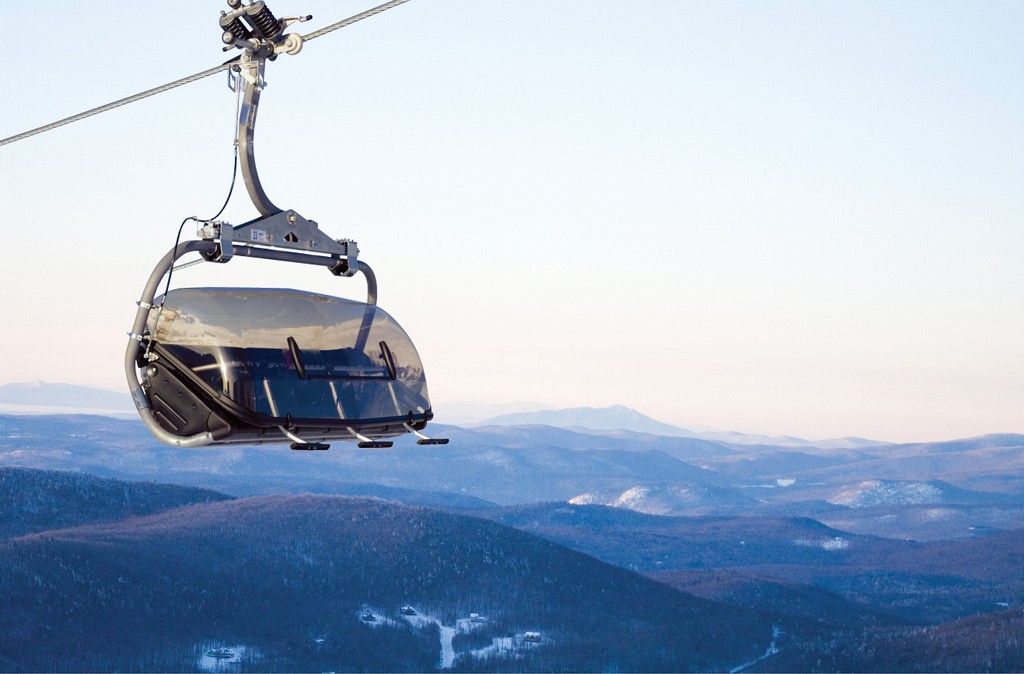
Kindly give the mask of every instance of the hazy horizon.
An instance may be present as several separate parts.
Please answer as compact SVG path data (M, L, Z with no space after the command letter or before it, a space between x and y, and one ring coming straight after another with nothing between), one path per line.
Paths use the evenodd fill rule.
M760 438L782 440L787 438L809 442L839 440L846 438L875 441L883 444L897 442L886 438L858 435L822 437L802 437L793 433L769 434L750 428L717 428L700 423L659 419L642 410L616 403L606 406L596 407L583 405L560 407L537 401L514 401L495 403L463 400L445 402L440 409L435 407L434 423L458 426L472 426L508 415L591 410L602 412L612 412L619 408L624 411L635 412L654 422L673 426L680 430L708 437L715 435L723 441L730 442L723 434L737 434L756 439ZM28 382L12 382L0 383L0 414L49 414L57 412L66 413L95 414L134 419L136 414L128 391L78 384L35 380ZM4 389L13 387L54 387L58 388L71 387L118 396L122 404L113 404L112 400L106 399L109 404L103 405L98 401L75 402L59 401L49 404L39 402L29 403L15 403L4 399ZM938 442L958 440L977 436L958 436L954 437L935 437L911 439L902 442ZM978 435L1020 434L1012 430L993 430Z

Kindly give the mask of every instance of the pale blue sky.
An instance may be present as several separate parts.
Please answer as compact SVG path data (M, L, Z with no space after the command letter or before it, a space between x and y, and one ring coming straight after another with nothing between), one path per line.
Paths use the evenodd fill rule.
M269 63L255 146L262 178L272 200L320 223L332 236L355 238L380 279L380 302L410 333L422 354L439 422L447 402L532 400L558 406L628 405L669 423L816 438L856 435L886 440L946 439L990 432L1024 432L1024 188L1024 5L1018 2L771 2L416 0L312 42L298 55ZM230 182L234 100L220 76L0 149L4 291L0 383L38 379L121 388L124 341L142 284L185 216L216 213ZM6 37L1 138L207 68L223 61L216 21L223 4L212 0L182 0L173 4L57 1L42 5L4 0L5 15L21 17ZM363 285L311 270L241 261L182 272L179 285L268 283L359 297ZM272 0L275 14L314 14L303 34L371 6L346 0ZM226 214L237 225L255 214L242 190Z

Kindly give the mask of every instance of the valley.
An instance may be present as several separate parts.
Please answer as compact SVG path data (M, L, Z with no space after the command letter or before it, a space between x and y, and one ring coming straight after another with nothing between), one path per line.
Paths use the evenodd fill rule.
M374 669L427 671L575 669L802 671L936 671L1015 670L1024 664L1018 628L1024 603L1021 467L1024 435L997 435L943 443L833 447L739 445L693 437L535 425L443 428L453 443L440 449L399 441L391 451L360 450L341 444L314 455L269 446L186 450L158 445L136 421L88 415L0 416L0 586L15 610L5 613L0 664L5 671L116 669L259 671Z

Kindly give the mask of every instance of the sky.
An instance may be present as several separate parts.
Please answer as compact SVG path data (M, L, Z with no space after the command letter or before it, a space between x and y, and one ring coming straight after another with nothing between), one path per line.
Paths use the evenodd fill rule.
M378 276L380 304L410 332L424 362L437 422L461 400L495 404L528 401L558 407L624 405L676 425L821 439L851 435L889 441L929 441L1024 430L1024 4L1014 1L803 2L799 1L415 0L311 42L298 54L268 64L255 138L257 165L270 200L315 221L332 237L354 239ZM231 177L236 102L221 74L0 149L1 384L41 380L126 390L121 360L143 284L186 216L211 217L225 200ZM223 63L217 18L226 5L212 0L178 0L175 4L55 1L45 4L1 0L7 15L23 17L6 38L0 139ZM243 260L175 273L174 286L288 286L361 299L366 285L312 268ZM313 14L313 20L289 30L305 34L373 6L348 0L270 0L276 15ZM223 217L236 225L257 216L240 183Z

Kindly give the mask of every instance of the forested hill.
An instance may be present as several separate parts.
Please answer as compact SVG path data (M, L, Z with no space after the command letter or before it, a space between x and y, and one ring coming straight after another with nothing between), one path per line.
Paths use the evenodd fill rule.
M73 472L0 467L0 539L36 532L99 522L120 520L130 516L147 515L179 506L227 500L229 496L207 489L149 482L129 482Z
M487 521L375 500L311 495L247 498L180 507L150 516L24 536L0 543L0 593L8 604L0 616L0 671L191 670L211 647L228 644L246 656L246 668L262 670L431 670L444 663L444 630L474 613L485 617L447 642L458 656L450 664L458 668L598 671L612 668L643 671L723 670L763 654L772 639L772 619L755 611L702 600L522 532ZM398 615L402 605L415 606L420 622ZM526 631L543 635L540 642L520 643Z

